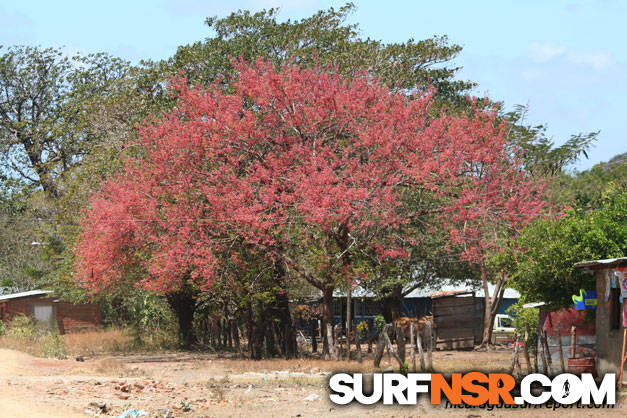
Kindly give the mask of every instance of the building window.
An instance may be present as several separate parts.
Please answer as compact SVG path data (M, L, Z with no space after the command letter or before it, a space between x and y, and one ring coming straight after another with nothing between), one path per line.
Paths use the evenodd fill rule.
M620 293L620 289L616 288L612 288L610 291L610 298L609 316L610 330L619 330L620 328L621 319L622 311L621 313Z

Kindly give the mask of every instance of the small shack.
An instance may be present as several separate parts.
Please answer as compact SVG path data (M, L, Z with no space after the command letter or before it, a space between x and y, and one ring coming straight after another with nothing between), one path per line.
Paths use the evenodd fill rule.
M7 322L17 315L25 315L33 318L39 327L47 329L56 330L61 334L76 332L98 328L102 323L100 310L98 304L86 303L73 303L59 300L51 296L53 292L44 290L34 290L4 295L0 295L0 317L3 322Z
M597 369L600 374L609 373L617 373L621 363L622 342L624 326L623 319L624 311L627 307L624 299L621 295L621 284L627 288L627 257L587 261L576 263L575 268L595 274L596 280L597 301L596 318L596 339Z
M482 299L476 298L473 291L458 290L456 291L445 291L436 293L432 295L433 312L435 329L435 349L472 349L476 341L480 341L483 329L483 317L484 311Z

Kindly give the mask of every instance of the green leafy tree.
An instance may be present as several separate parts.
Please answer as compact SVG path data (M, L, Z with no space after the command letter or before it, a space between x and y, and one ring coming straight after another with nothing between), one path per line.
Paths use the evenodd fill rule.
M2 156L2 169L41 188L56 198L62 193L56 181L70 168L79 163L82 157L97 143L98 135L86 117L86 108L96 98L106 95L111 82L124 75L127 70L127 64L121 60L104 54L68 57L59 49L31 47L9 47L0 58L0 152Z
M413 91L435 86L437 99L450 105L467 105L465 94L475 84L453 79L459 68L450 64L461 50L461 46L449 43L447 36L435 37L419 41L411 39L403 43L385 43L361 36L358 24L349 24L345 21L356 8L351 2L338 9L322 10L309 17L298 20L277 21L278 9L270 9L255 13L241 10L221 19L213 17L207 19L206 24L215 34L204 41L180 47L169 63L173 73L180 71L189 82L207 85L224 76L233 73L232 59L242 57L250 63L261 57L279 66L291 60L304 66L330 66L347 78L365 72L380 78L382 82L392 88Z
M525 230L518 242L523 251L518 254L512 277L514 287L521 292L524 301L531 302L544 301L553 308L560 308L572 305L571 296L582 288L589 289L594 288L594 277L583 274L572 266L577 262L588 260L622 257L627 253L627 189L613 189L605 195L601 209L595 212L585 211L578 208L570 210L561 218L549 217L536 221Z

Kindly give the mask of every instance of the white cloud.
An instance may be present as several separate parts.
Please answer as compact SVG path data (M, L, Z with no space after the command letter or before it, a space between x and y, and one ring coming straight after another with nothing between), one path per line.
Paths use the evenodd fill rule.
M534 63L540 64L549 62L550 60L561 58L572 64L577 64L592 67L597 70L601 70L610 66L614 61L613 57L607 50L596 50L587 52L575 50L561 45L557 45L553 43L537 43L535 42L528 45L528 55Z
M589 53L577 52L569 52L568 56L571 61L578 64L588 65L598 70L606 68L612 64L613 60L612 56L609 52L601 50L590 52Z
M544 63L557 56L563 55L567 51L566 47L557 45L550 43L534 43L529 44L528 51L530 56L534 62L540 63Z

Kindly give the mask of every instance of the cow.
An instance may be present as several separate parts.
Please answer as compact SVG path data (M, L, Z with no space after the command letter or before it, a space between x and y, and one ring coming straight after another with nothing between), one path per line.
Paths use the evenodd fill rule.
M424 342L427 337L425 334L425 326L426 322L431 322L432 328L433 331L433 316L424 316L420 318L403 317L397 318L394 323L395 330L400 327L407 340L410 338L410 329L412 322L414 325L414 334L415 336L417 331L421 333L421 337Z

